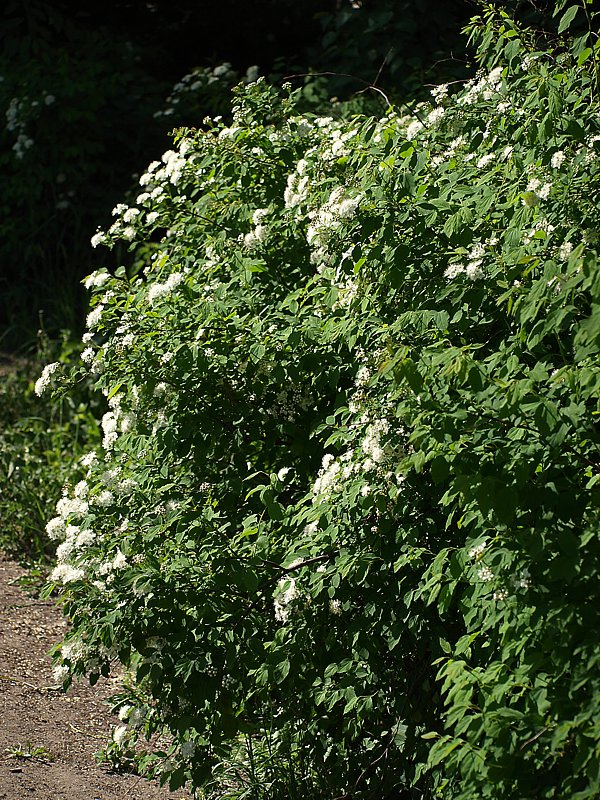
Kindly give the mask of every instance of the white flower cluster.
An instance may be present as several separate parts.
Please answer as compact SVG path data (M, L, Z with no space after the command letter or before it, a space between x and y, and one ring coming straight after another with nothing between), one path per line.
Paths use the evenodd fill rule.
M457 103L464 105L471 105L480 100L488 100L500 93L502 88L502 79L503 67L498 66L491 70L487 75L479 74L476 78L469 81L465 84L466 91L458 98Z
M180 180L188 160L184 156L184 151L189 147L189 143L183 139L179 146L180 152L169 150L164 153L161 158L165 166L157 170L154 174L154 178L156 182L167 181L175 186Z
M102 430L104 434L102 444L104 450L108 452L112 450L121 433L127 433L133 430L137 423L137 414L135 410L139 402L139 394L136 390L136 386L132 388L130 401L135 408L127 409L122 406L124 396L119 393L110 398L108 402L111 410L105 413L102 418L101 423ZM123 493L127 492L126 488Z
M354 477L360 477L367 473L377 472L377 481L385 480L389 484L400 485L404 480L403 476L385 468L386 463L394 456L400 457L404 452L397 447L393 447L390 439L384 443L383 439L390 434L390 423L382 417L371 421L367 412L362 412L359 424L365 426L365 433L359 448L347 450L337 458L327 452L323 457L321 467L312 488L313 496L317 500L330 498L343 489L344 483ZM363 496L370 494L372 490L369 484L365 483L360 489Z
M97 288L103 286L106 281L110 279L111 275L105 270L97 270L85 278L83 282L86 289Z
M85 576L85 571L80 568L76 568L67 563L61 563L54 568L50 576L51 581L61 582L63 585L74 581L82 580Z
M449 88L448 84L440 84L440 85L433 87L430 92L436 103L440 104L443 100L447 98Z
M334 285L338 293L338 297L336 302L332 308L332 310L349 307L357 297L359 292L359 286L357 281L349 276L345 281L341 282L336 281L332 281L332 285Z
M15 97L11 99L5 115L7 120L6 129L12 133L16 133L17 138L12 147L16 158L20 160L24 157L25 153L33 146L34 141L26 132L27 123L25 117L27 115L31 115L32 109L36 109L51 105L55 102L55 97L45 91L42 100L30 100L26 96L20 99ZM27 109L26 114L22 113Z
M314 249L311 258L315 263L323 263L327 258L327 244L331 235L342 225L345 220L353 216L361 202L362 198L361 194L349 195L344 187L337 187L331 192L327 201L319 208L309 212L310 223L307 230L307 241Z
M433 166L437 166L448 161L456 156L457 151L466 143L466 138L462 135L457 136L443 152L432 157L431 162Z
M155 206L166 196L166 185L177 186L191 158L185 155L191 150L192 144L189 139L182 139L177 150L166 150L159 161L153 161L139 179L139 183L145 189L136 198L137 205L130 207L122 203L117 204L111 213L116 219L107 232L99 230L92 236L91 243L93 247L104 244L110 244L111 236L133 242L144 227L154 225L161 215Z
M371 469L373 464L381 464L391 453L390 445L382 446L381 438L388 434L390 429L388 421L384 419L378 419L367 427L366 434L361 444L362 449L367 458L363 465L363 469L367 470Z
M540 201L547 200L550 195L552 184L551 182L542 183L541 179L537 177L532 177L529 181L523 196L523 203L528 206L534 206L538 205Z
M535 240L545 240L552 234L556 227L545 218L539 217L536 221L535 225L526 233L523 236L523 243L528 244Z
M252 221L254 228L241 239L247 249L252 250L256 249L259 244L264 241L267 235L267 229L263 222L269 213L269 208L259 208L254 211L252 217Z
M150 708L146 705L138 706L132 706L127 704L121 707L118 714L119 718L122 722L127 722L131 728L138 728L148 716Z
M93 531L89 529L82 530L76 525L65 525L63 520L64 541L58 546L56 554L57 558L57 564L50 576L51 580L60 582L64 584L77 580L82 580L85 576L85 570L81 567L76 567L68 561L95 542L96 537ZM79 503L79 509L87 508L87 503L83 504ZM69 508L73 508L73 500L68 501ZM59 517L49 522L49 526L57 520L63 519Z
M115 744L119 747L123 747L128 733L129 729L127 725L121 725L115 727L113 731L112 737Z
M93 310L89 312L86 318L86 328L90 331L98 327L104 311L104 305L100 303Z
M53 379L53 376L59 368L60 364L59 362L54 362L47 365L43 368L41 376L39 377L34 386L34 390L37 395L41 396L51 384Z
M302 159L297 163L295 171L288 176L286 188L284 192L284 201L286 209L293 208L302 204L306 199L308 195L309 183L309 178L306 172L308 163L306 159Z
M100 245L107 244L109 243L109 238L105 232L98 230L91 238L91 245L95 248Z
M483 266L487 250L498 243L498 237L492 236L485 242L478 242L473 245L466 258L466 263L459 262L450 264L446 269L443 276L448 280L453 280L458 276L464 274L469 280L474 281L482 280L485 276Z
M276 620L283 623L287 622L300 595L295 578L281 578L278 583L278 593L274 599L274 607Z
M486 543L481 543L469 549L468 554L469 558L476 561L480 560L483 556L485 552L487 545Z
M568 260L574 246L572 242L568 241L564 241L560 246L558 250L558 256L560 260L566 261Z
M178 287L184 280L184 276L182 272L177 272L170 275L165 283L156 283L151 285L148 291L148 302L152 307L156 304L158 300L167 296L172 293L174 289Z

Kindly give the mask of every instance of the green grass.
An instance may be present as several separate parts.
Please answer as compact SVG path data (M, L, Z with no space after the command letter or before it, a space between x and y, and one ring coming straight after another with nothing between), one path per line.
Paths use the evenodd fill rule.
M45 364L54 360L69 360L76 356L77 348L66 333L60 342L51 342L44 338L36 356L22 357L0 354L0 550L28 565L48 560L54 549L45 532L46 521L54 515L53 511L67 477L72 480L76 472L75 465L85 450L99 440L98 428L92 410L96 401L84 385L76 398L52 398L48 393L39 398L34 391L34 384Z

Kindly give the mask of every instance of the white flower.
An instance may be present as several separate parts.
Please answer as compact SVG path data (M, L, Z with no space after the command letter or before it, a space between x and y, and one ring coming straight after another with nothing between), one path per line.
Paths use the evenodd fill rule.
M278 480L282 482L286 479L285 478L290 471L291 467L284 467L278 471L277 476Z
M560 168L566 157L563 151L556 151L553 155L550 162L552 167L556 169Z
M531 583L530 574L529 570L527 568L520 570L517 576L513 576L512 581L516 588L526 589L530 587Z
M481 169L486 166L490 163L494 161L498 156L494 153L489 153L479 158L477 162L477 168Z
M493 578L493 572L486 566L482 566L478 571L478 576L480 580L484 582L490 582Z
M254 211L252 217L252 221L254 225L260 225L263 221L265 217L269 214L269 208L259 208Z
M83 456L80 460L81 465L89 468L98 461L98 456L95 450L90 452Z
M116 486L116 490L120 495L130 494L134 491L137 486L137 482L131 478L127 478L118 482Z
M57 513L64 521L71 517L80 517L86 514L89 508L89 504L83 498L71 498L64 496L58 502L56 508Z
M57 683L62 683L70 673L69 666L62 664L58 664L54 666L52 672L53 680Z
M106 234L100 230L95 234L91 237L91 243L92 247L96 248L99 244L105 244L108 242L108 238Z
M99 304L87 315L86 322L86 327L91 330L98 326L101 318L104 311L104 305Z
M53 581L59 581L65 584L74 581L83 579L85 575L84 570L75 568L71 565L62 563L57 565L52 572L50 578Z
M566 241L559 248L558 255L561 260L568 260L569 257L573 249L573 243Z
M81 640L77 638L73 638L61 646L61 654L62 658L70 661L73 663L84 659L86 655L86 648Z
M428 114L427 119L430 124L435 124L444 116L445 110L441 105L435 108Z
M387 454L386 448L381 446L381 437L389 432L389 423L383 419L379 419L367 427L365 438L363 440L361 446L364 453L367 456L376 464L378 464L383 461Z
M297 171L293 173L288 177L286 189L284 191L284 200L286 208L292 208L302 203L306 197L309 183L308 175L301 177L297 167ZM298 166L304 162L300 161Z
M100 287L111 277L109 273L105 271L98 270L88 276L83 282L86 289L89 289L93 287Z
M151 286L148 292L148 303L152 306L161 298L170 294L177 286L181 284L184 279L183 273L179 272L171 274L165 283L156 283Z
M35 393L40 397L52 382L52 375L56 372L60 365L58 361L45 366L40 377L36 382L34 388Z
M127 725L121 725L116 727L113 731L113 740L117 746L121 747L128 731Z
M81 548L85 547L92 544L95 540L95 534L90 530L85 530L80 533L75 542L76 547Z
M131 411L123 413L120 417L119 422L120 431L124 433L129 432L134 429L137 422L137 417L136 413Z
M433 88L430 93L436 102L439 103L448 95L448 84L442 84Z
M465 269L464 265L457 263L451 264L445 269L444 276L447 280L452 280L460 274L464 273Z
M468 552L468 557L474 560L478 560L482 557L484 552L486 548L486 543L482 543L471 548Z
M245 246L249 249L253 249L266 238L267 230L265 226L260 224L244 236L243 241Z
M69 558L72 552L73 548L73 541L65 541L58 546L56 552L56 556L58 564L65 564Z
M134 221L136 217L140 214L140 209L136 208L128 208L123 215L123 220L126 222L130 222Z
M549 196L551 191L552 183L546 183L537 190L537 194L542 200L546 200Z
M111 505L114 501L114 496L112 492L108 490L105 490L95 497L94 500L95 504L101 507L106 507Z
M142 724L142 723L148 715L148 706L140 706L132 710L129 717L129 723L131 727L135 728Z
M286 623L291 613L291 605L296 601L299 596L299 592L294 578L281 578L278 584L279 589L287 588L274 600L275 617L278 621Z
M422 129L424 127L422 122L416 119L411 122L406 131L406 137L408 140L412 140L416 138L416 136Z
M477 260L468 263L465 268L465 272L468 278L472 281L480 280L484 277L484 273L480 265L481 261Z
M81 359L86 363L91 363L94 359L95 355L95 351L93 347L88 347L82 351L81 355Z
M45 529L50 539L54 540L60 538L64 535L65 531L65 523L63 517L56 517L50 520L49 520L45 527Z
M329 609L331 614L337 615L341 615L342 609L341 601L337 599L330 600Z
M122 569L128 566L128 563L125 555L124 555L119 548L112 562L112 569L117 570Z

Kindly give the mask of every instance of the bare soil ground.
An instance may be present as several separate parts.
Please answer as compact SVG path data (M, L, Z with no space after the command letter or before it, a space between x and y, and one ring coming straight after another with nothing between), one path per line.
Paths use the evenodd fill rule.
M180 791L173 793L136 775L116 773L94 761L94 753L103 747L118 720L110 714L103 702L116 687L105 681L92 687L83 682L73 686L66 694L55 687L47 650L64 635L66 622L53 603L34 599L19 584L19 580L27 571L0 555L0 800L134 800L188 800L190 794Z

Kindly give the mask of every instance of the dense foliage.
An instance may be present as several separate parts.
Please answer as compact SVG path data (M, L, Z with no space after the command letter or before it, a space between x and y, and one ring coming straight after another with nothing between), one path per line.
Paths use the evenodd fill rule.
M598 406L600 329L599 212L598 48L591 31L571 41L564 36L580 7L562 8L555 49L537 50L531 34L491 8L470 26L482 70L462 87L436 86L431 101L378 118L298 115L294 95L257 81L236 90L232 124L215 119L202 130L180 130L175 146L145 171L135 203L116 206L112 228L95 233L94 246L125 242L146 260L141 273L97 271L86 280L92 295L82 366L69 380L91 374L107 399L103 445L84 457L85 478L68 487L47 532L60 543L51 585L59 587L74 628L57 652L57 672L68 684L75 675L108 676L116 659L127 667L126 685L115 703L122 720L110 749L127 753L141 735L168 734L168 749L140 760L177 786L187 781L210 797L261 797L593 798L600 792L598 708ZM36 390L67 381L59 365L47 366Z

